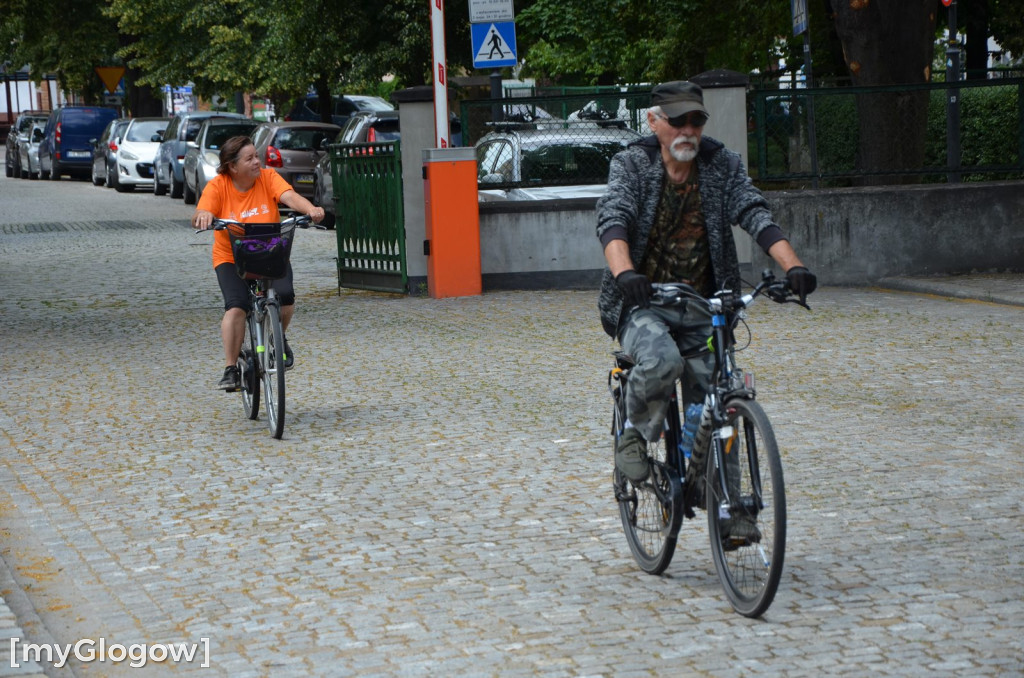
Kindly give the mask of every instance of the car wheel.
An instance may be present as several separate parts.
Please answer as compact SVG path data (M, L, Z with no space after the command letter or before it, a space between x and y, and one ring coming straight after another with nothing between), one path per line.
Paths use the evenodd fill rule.
M50 174L50 179L54 181L60 181L60 170L59 166L55 160L52 163Z
M108 165L107 170L107 187L117 189L119 184L118 175L115 168L112 170Z
M186 205L191 205L196 203L196 195L185 180L183 187L183 200Z
M155 166L154 169L153 192L155 196L161 196L166 194L167 190L167 186L161 183L159 179L159 173Z
M98 186L103 186L106 180L104 176L97 175L96 170L95 163L92 168L92 181L93 185Z
M13 177L14 173L13 167L11 163L12 163L12 159L8 157L5 162L6 176L9 177Z
M181 199L183 196L183 182L177 180L172 169L169 165L168 172L170 179L170 197L176 199Z

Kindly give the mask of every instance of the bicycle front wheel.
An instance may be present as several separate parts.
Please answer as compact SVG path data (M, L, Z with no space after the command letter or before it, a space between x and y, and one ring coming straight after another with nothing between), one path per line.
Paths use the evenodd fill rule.
M679 474L667 466L666 439L671 435L667 432L656 441L648 443L648 454L651 461L651 473L644 482L634 485L616 469L614 473L614 486L621 519L629 547L635 560L642 570L650 574L660 574L668 567L674 554L678 534L683 518L682 496ZM615 444L621 434L624 414L616 407L614 422Z
M768 417L757 402L743 398L735 398L726 402L727 424L716 432L715 448L709 453L705 488L710 540L715 567L731 604L737 612L748 617L759 617L771 605L777 590L783 568L786 536L786 509L783 474L778 446Z
M265 403L269 428L274 438L280 439L283 435L285 418L285 380L284 357L284 334L280 318L280 310L276 303L268 303L263 319L263 330L264 350L262 354L263 380Z

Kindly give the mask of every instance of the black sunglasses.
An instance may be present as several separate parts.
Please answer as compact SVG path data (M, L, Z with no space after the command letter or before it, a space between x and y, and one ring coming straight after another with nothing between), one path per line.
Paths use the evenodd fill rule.
M661 116L673 127L680 128L689 125L698 128L702 128L706 123L708 119L708 115L699 111L691 111L687 113L676 117Z

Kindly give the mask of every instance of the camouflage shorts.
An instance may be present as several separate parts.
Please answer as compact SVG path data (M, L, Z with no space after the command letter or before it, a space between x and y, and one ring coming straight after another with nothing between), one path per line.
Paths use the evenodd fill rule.
M680 354L690 354L704 346L712 333L711 316L705 304L691 302L682 306L635 309L622 324L618 335L622 349L636 360L636 365L631 369L627 386L626 409L628 419L647 440L655 440L661 431L676 380L682 377L684 403L703 401L711 379L714 361L712 356L707 352L684 361Z

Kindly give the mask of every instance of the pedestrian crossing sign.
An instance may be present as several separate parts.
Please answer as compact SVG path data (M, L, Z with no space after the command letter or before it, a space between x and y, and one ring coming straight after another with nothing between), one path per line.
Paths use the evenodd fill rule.
M515 25L513 21L471 24L471 42L473 49L473 64L475 68L496 68L508 66L513 66L517 65L515 30Z

